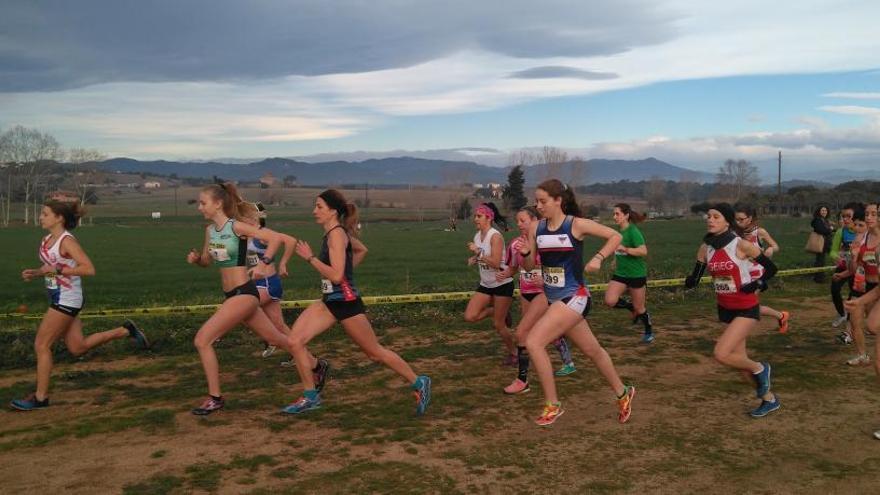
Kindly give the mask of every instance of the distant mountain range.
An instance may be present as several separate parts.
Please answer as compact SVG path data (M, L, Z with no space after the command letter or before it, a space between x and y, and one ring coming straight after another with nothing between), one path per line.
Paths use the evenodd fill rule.
M280 179L289 176L295 176L300 185L364 184L381 185L396 185L415 184L435 186L465 183L506 183L510 167L492 167L468 161L456 161L403 157L391 157L379 159L368 159L360 162L334 161L310 163L284 158L271 158L244 164L213 162L140 161L126 158L115 158L99 163L103 170L128 173L175 174L180 177L209 178L213 176L240 181L255 181L268 172ZM597 159L549 166L543 164L526 167L526 182L533 185L551 175L567 182L583 184L624 180L637 181L658 178L677 181L683 178L698 182L712 182L714 175L679 167L653 158L640 160L613 160Z

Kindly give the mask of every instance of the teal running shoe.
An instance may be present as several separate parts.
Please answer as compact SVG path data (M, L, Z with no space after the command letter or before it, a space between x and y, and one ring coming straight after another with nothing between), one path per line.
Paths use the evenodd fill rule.
M555 376L560 377L569 375L575 372L577 367L572 363L566 363L560 368L556 371L554 373Z
M425 375L420 375L412 385L417 403L416 415L420 416L424 415L430 403L431 397L431 378Z
M132 320L126 319L122 326L128 330L130 338L134 340L139 349L144 350L149 349L150 343L146 336Z
M281 412L287 414L300 414L312 410L317 409L321 407L321 400L319 394L315 394L313 399L304 395L294 402L283 408L282 408Z
M19 411L29 411L44 408L49 406L49 401L48 397L41 401L36 399L35 393L33 393L23 399L17 399L10 402L10 407Z

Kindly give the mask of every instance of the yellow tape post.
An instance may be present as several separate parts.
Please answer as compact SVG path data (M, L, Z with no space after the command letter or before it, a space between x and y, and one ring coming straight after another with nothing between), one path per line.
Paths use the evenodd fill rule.
M166 306L131 308L125 308L85 311L78 314L82 318L95 318L117 316L185 314L207 313L215 310L221 305L217 304L206 304L204 305L174 306ZM367 305L418 303L445 301L458 301L470 299L472 291L412 294L376 296L366 296L361 299ZM777 272L776 277L804 275L834 270L834 266L781 270ZM683 286L685 278L652 280L647 281L647 287L668 287ZM314 299L281 301L281 306L285 309L305 309ZM42 319L42 314L38 315L15 313L0 314L0 318ZM607 289L608 283L590 284L589 289L594 292L601 292ZM702 277L701 282L705 283L711 281L711 277ZM520 294L517 289L516 295Z

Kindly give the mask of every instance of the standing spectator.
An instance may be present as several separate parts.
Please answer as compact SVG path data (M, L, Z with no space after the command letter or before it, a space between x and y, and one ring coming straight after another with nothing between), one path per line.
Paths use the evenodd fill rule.
M812 230L823 237L824 241L822 251L815 255L814 267L820 267L825 265L825 259L830 250L833 231L832 225L828 218L829 210L827 206L823 205L819 205L813 214L813 218L811 224ZM824 283L825 279L825 272L819 272L814 275L814 281L817 283Z

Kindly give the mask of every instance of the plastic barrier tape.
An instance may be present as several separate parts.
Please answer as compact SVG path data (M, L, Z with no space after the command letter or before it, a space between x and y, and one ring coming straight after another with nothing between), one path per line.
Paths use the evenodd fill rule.
M217 304L206 304L204 305L145 307L139 308L123 308L102 310L84 311L79 314L79 318L95 318L117 316L184 314L207 313L215 310L221 305ZM416 303L443 301L459 301L469 299L474 292L468 291L456 292L376 296L361 297L365 305ZM834 266L781 270L777 272L776 277L804 275L834 270ZM650 280L646 283L648 287L668 287L683 286L685 278ZM302 300L281 301L281 308L286 309L303 309L316 300ZM43 315L39 314L6 313L0 314L0 318L42 319ZM587 286L591 291L600 292L607 289L608 283L600 283ZM702 277L701 284L711 281L711 277ZM519 295L519 290L515 290L515 295Z

